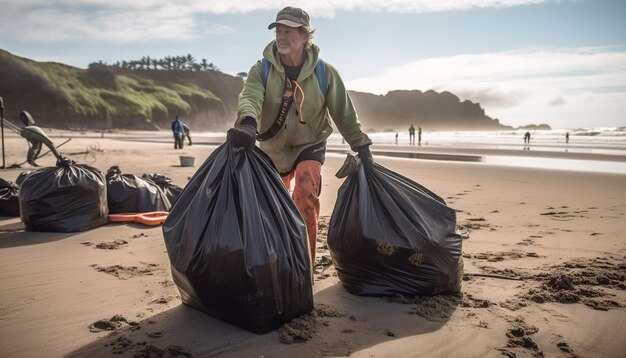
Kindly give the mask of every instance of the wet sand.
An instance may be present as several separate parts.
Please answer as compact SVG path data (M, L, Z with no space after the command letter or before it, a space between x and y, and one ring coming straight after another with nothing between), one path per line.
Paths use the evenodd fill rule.
M303 357L336 356L375 357L448 356L487 357L493 356L622 357L626 348L626 304L625 175L507 167L466 162L402 159L374 155L377 162L420 183L444 198L457 212L457 225L465 239L463 243L465 274L461 295L425 297L358 297L347 292L337 277L324 237L341 180L333 176L343 162L343 155L329 153L323 169L322 205L314 290L315 311L276 331L263 335L253 334L182 305L177 288L173 285L160 227L149 227L136 224L111 224L78 234L25 232L19 218L0 217L0 355L10 357L50 356L97 357L118 354L125 356L230 356ZM124 141L94 136L75 137L60 150L78 162L105 170L118 164L124 173L163 173L182 186L215 147L197 145L174 151L172 143ZM7 165L25 160L26 142L10 135L5 142ZM0 177L12 181L29 166L2 170ZM196 156L196 167L180 167L179 155ZM54 164L51 155L37 161L44 166Z

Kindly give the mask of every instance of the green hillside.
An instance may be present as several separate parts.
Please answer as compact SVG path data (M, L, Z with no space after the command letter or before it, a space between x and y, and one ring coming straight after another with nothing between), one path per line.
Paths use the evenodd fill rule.
M88 69L81 69L54 62L38 62L16 56L0 49L0 96L4 97L6 109L5 118L15 119L21 110L29 110L39 125L60 128L84 128L99 129L120 128L147 129L168 128L172 118L178 113L196 130L222 129L234 121L237 97L242 87L241 79L214 71L207 72L138 70L121 69L92 63Z

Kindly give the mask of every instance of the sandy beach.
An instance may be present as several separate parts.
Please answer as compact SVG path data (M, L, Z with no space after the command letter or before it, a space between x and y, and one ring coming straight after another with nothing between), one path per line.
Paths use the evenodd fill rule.
M461 296L376 298L351 295L341 285L330 259L325 234L341 181L334 176L345 159L341 153L328 153L323 170L320 230L314 288L315 314L284 329L259 336L184 306L172 280L161 228L132 224L109 224L89 231L74 233L26 232L19 218L0 217L0 357L102 357L113 356L161 357L182 356L207 357L419 357L622 357L626 355L626 194L626 175L499 166L472 162L427 160L376 156L386 148L373 148L375 161L414 180L443 197L456 212L459 230L466 238L463 243L465 274ZM59 150L77 162L91 165L105 172L111 165L119 165L124 174L161 173L182 187L216 146L196 145L175 151L171 142L126 140L121 136L77 133ZM26 160L27 141L13 135L5 140L7 166ZM0 177L13 182L23 170L33 169L27 164L20 168L0 170ZM195 156L195 167L180 167L179 155ZM45 167L55 164L50 154L37 162ZM62 143L65 139L52 132L54 143ZM573 159L586 159L583 154L569 153Z

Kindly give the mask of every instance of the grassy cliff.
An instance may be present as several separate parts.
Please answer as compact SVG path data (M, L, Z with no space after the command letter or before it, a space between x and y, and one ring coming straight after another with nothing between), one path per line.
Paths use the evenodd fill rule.
M180 71L124 70L96 64L92 64L88 69L81 69L54 62L38 62L16 56L0 49L0 96L4 97L6 110L5 117L14 120L22 109L29 111L40 126L64 128L88 128L97 129L120 128L147 129L168 128L173 117L178 114L196 130L222 129L234 121L237 96L242 87L241 79L217 72L188 72Z

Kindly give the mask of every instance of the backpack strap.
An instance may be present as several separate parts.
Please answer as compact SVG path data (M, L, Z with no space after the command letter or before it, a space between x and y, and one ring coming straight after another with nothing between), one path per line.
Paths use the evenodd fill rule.
M314 71L318 80L318 83L321 91L325 99L328 89L325 69L325 65L322 59L320 58L319 57Z
M314 70L314 72L317 78L320 89L325 98L328 91L328 88L326 76L325 65L324 61L319 57ZM261 77L264 88L266 88L268 78L270 69L272 65L270 61L264 58L260 61L262 62Z
M270 61L265 58L263 58L262 61L262 69L261 76L264 88L266 88L269 72L271 65Z

